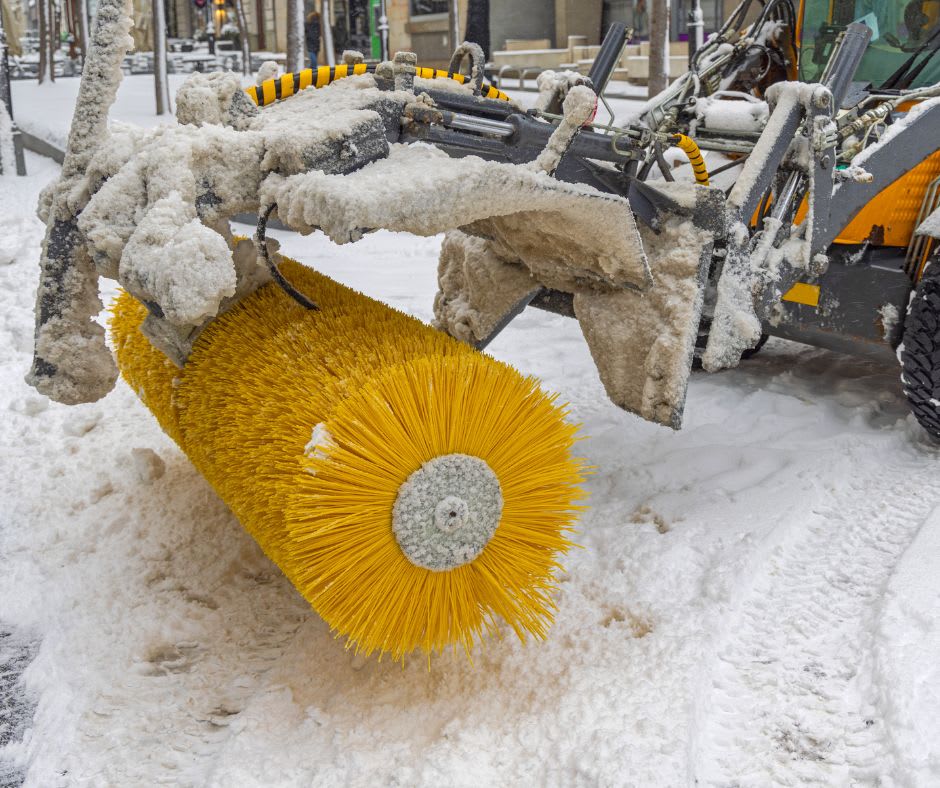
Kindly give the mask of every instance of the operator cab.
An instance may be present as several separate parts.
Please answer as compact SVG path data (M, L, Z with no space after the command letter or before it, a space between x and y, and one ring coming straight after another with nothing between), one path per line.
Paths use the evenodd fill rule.
M872 30L872 39L855 75L855 81L870 83L875 90L904 90L925 87L940 82L940 57L936 54L940 46L940 0L802 0L801 9L799 75L801 82L822 82L822 75L837 36L852 22L864 24Z

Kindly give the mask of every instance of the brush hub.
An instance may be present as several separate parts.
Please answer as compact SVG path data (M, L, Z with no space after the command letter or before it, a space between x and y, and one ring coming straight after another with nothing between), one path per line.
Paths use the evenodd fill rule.
M437 529L446 534L451 534L463 527L469 522L470 516L469 506L465 500L456 496L450 495L440 501L435 508L434 517L434 522Z
M399 489L392 513L393 532L400 547L411 563L433 571L447 571L471 562L481 554L497 529L502 512L503 500L500 484L493 470L481 459L463 454L450 454L436 457L411 474Z

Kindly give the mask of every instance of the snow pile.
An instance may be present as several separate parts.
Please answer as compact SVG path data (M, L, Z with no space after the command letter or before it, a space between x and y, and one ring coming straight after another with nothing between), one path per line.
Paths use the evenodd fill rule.
M267 80L272 79L278 76L280 72L280 68L277 62L271 60L263 62L256 75L256 84L260 85Z
M229 126L239 131L247 128L251 120L259 111L242 87L241 82L237 76L230 72L218 72L207 74L193 73L176 94L176 118L178 123L184 125L197 125L212 124Z
M434 300L434 312L437 326L451 335L470 344L475 344L489 337L500 325L504 317L509 314L534 291L541 287L523 264L501 258L490 241L468 235L458 230L446 232L441 248L438 269L439 290Z
M712 131L760 132L766 124L769 116L769 109L766 102L744 93L727 91L719 91L714 94L700 99L695 103L696 121Z
M538 94L534 104L535 108L541 111L552 112L560 112L562 104L571 89L585 84L585 76L577 72L569 70L557 71L547 69L537 74L536 83Z
M312 459L321 459L327 457L330 451L334 446L331 434L324 423L320 422L313 426L310 440L304 447L303 454ZM316 473L311 467L306 468L311 473Z
M139 300L159 304L162 317L177 325L195 325L217 314L223 299L234 294L236 287L235 268L230 264L231 252L224 238L200 222L192 205L185 203L177 190L155 202L134 230L124 249L118 274L121 283Z
M916 235L928 235L936 238L940 238L940 207L925 218L921 224L916 229Z
M406 104L429 100L408 91L381 91L372 75L347 78L258 111L232 74L193 74L181 88L176 100L178 125L146 129L116 128L113 146L92 161L88 142L73 129L73 141L85 145L65 163L69 176L44 200L44 216L54 214L61 191L80 215L66 245L83 263L66 267L90 282L98 275L114 277L149 308L145 334L179 364L206 321L263 279L250 265L238 268L226 219L238 213L262 214L275 204L281 221L305 233L320 229L341 244L381 227L429 236L458 226L493 239L506 259L525 262L543 278L645 288L651 277L627 201L587 187L561 183L549 177L575 134L596 112L596 96L588 87L571 87L564 102L565 117L532 170L468 157L453 160L430 146L390 147L386 138L396 136ZM48 321L43 350L49 362L60 363L59 346L77 359L73 337L83 337L75 322ZM101 369L88 381L75 382L71 401L93 400L109 389L114 377ZM92 327L88 341L114 373L98 331ZM107 104L95 108L95 129L104 123ZM75 128L88 135L92 128L82 121ZM45 388L59 399L64 388ZM113 99L116 83L104 92Z
M408 92L378 90L372 75L361 75L338 80L323 88L303 91L290 99L268 107L254 118L250 126L251 131L262 135L265 143L265 153L262 166L263 172L277 172L285 176L317 168L332 172L344 172L387 153L386 128L392 126L396 134L402 108L416 97Z
M562 104L563 116L545 146L534 162L529 165L532 169L540 170L550 175L554 174L563 156L570 146L579 130L594 118L599 99L592 89L582 85L572 87L568 92Z

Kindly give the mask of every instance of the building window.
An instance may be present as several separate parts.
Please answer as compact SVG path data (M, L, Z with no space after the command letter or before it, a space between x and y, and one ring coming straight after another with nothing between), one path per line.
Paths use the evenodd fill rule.
M448 14L448 0L410 0L410 4L411 16L418 16L436 14Z

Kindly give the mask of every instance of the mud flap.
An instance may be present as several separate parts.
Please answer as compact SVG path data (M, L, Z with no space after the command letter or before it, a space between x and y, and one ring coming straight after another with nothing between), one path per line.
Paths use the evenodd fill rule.
M607 393L615 404L648 420L679 430L681 424L693 354L701 315L713 241L713 234L688 221L673 219L665 225L660 235L647 246L654 284L644 293L625 290L604 292L581 291L574 295L574 310Z

